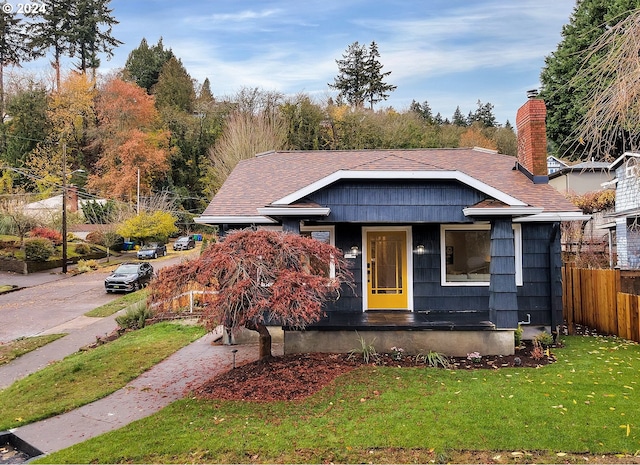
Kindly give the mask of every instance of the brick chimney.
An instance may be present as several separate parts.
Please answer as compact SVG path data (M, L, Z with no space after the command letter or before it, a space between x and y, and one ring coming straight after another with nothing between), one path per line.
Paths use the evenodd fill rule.
M67 187L67 209L71 212L77 212L79 207L78 202L78 190L76 186L71 185Z
M543 183L548 182L547 153L546 124L545 125L546 113L546 107L544 101L537 97L537 91L528 91L528 101L517 111L516 121L518 148L518 164L527 171L530 178L536 183Z

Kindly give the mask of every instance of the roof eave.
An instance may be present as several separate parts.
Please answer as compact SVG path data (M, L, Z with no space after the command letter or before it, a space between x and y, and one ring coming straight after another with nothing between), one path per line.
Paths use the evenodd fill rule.
M257 209L258 213L267 217L302 216L308 217L315 216L321 216L325 217L329 215L331 211L329 207L264 207Z
M194 222L198 224L215 224L213 225L222 224L273 224L277 222L264 216L220 216L202 215L199 217L194 218Z
M463 209L464 215L468 217L473 216L507 216L516 217L534 215L542 213L544 209L539 207L510 207L484 208L468 207Z
M522 217L515 219L514 222L524 223L527 222L552 222L575 221L587 221L591 219L591 215L587 215L581 212L571 211L560 211L556 212L544 212L530 216Z

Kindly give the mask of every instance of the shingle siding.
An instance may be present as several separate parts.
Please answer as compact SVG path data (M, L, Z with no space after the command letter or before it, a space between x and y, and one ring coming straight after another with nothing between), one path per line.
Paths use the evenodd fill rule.
M486 196L471 188L456 182L435 182L423 183L411 181L384 181L372 182L344 181L310 195L309 199L318 204L331 209L330 215L326 218L326 222L401 223L430 222L437 223L467 223L471 221L463 215L462 209L484 200Z
M475 312L488 318L489 312L489 286L441 286L440 224L413 224L412 233L414 246L420 244L425 246L425 254L421 255L413 254L413 279L414 311L426 311L437 313ZM529 313L533 325L548 325L552 323L550 313L552 306L552 299L550 292L554 285L550 279L549 267L549 253L551 224L522 224L523 273L524 285L516 287L518 321L526 321ZM355 293L348 288L344 288L339 301L328 304L327 311L362 311L362 300L363 286L361 256L351 261L355 284ZM347 251L355 244L362 250L362 237L361 226L356 224L336 224L336 246ZM504 288L505 282L511 279L508 275L504 275L496 280L497 288ZM561 297L561 284L558 276L555 285L555 293ZM498 266L507 272L512 268L507 262Z

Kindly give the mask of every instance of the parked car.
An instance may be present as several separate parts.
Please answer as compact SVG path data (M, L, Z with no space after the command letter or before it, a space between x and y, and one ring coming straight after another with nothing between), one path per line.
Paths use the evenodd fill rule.
M195 248L195 240L190 236L182 236L184 237L180 237L174 242L173 246L173 250L177 251L180 250L187 250Z
M158 243L150 243L143 246L137 251L137 258L142 260L147 259L154 259L167 254L167 250L166 245Z
M154 270L152 266L149 262L139 262L135 263L123 263L110 275L105 280L105 288L107 293L114 292L129 292L138 290L148 285L154 274Z

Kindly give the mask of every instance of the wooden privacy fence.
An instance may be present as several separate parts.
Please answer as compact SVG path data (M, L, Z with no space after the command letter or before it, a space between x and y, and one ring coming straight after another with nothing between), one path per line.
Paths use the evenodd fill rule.
M576 323L594 329L601 334L614 335L640 343L640 296L620 292L620 270L586 269L563 267L563 311L570 335L574 332Z

